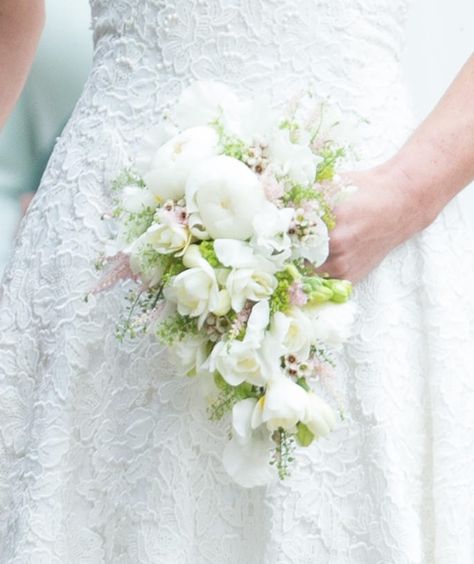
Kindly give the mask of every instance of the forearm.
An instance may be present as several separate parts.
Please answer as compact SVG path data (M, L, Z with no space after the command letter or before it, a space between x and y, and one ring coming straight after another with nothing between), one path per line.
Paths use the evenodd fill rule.
M44 23L44 0L0 0L0 127L2 127L17 99L26 79Z
M474 54L468 60L444 95L434 109L415 131L396 155L382 167L397 177L400 187L409 193L417 212L420 229L432 222L448 201L474 179Z

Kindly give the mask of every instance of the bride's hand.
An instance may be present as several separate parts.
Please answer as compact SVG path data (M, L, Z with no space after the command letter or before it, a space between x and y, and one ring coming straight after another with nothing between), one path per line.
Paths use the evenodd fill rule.
M320 274L327 273L331 276L356 282L364 277L395 247L429 224L434 219L432 210L427 209L416 195L416 191L409 189L408 182L401 171L387 171L384 166L367 170L344 174L359 189L335 207L336 227L330 231L330 253L328 259L316 269Z

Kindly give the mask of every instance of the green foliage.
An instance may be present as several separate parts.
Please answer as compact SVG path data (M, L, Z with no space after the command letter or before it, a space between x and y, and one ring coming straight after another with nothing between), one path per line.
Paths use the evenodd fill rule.
M215 128L218 134L222 153L233 158L243 161L248 157L248 146L240 139L227 134L223 125L219 118L217 118L209 123L210 125Z
M186 337L192 335L197 335L199 332L197 325L197 318L176 314L169 317L162 322L160 324L156 332L157 338L163 343L169 346L178 341L182 340Z
M316 173L316 181L321 182L333 179L338 161L345 156L345 149L341 147L333 147L331 143L327 143L325 147L321 150L319 154L323 159L318 165Z
M295 436L297 443L301 446L306 447L310 445L313 441L315 437L311 430L302 422L297 422L297 432Z
M199 249L202 256L213 268L219 268L223 266L218 259L215 252L214 247L214 242L205 240L199 244Z
M248 382L244 382L237 386L232 386L226 382L222 376L218 373L215 373L214 378L215 384L219 391L218 395L214 401L208 406L207 410L210 420L217 421L223 418L227 413L231 411L233 407L237 402L250 397L258 397L259 393L258 389Z
M280 479L284 479L290 475L290 466L294 459L293 455L295 447L295 441L294 436L289 434L286 430L280 427L278 430L274 431L272 437L275 443L275 448L273 457L270 462L270 464L275 465Z

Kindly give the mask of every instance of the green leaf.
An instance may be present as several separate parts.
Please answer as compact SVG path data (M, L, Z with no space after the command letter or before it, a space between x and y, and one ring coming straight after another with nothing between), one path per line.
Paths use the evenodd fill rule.
M310 445L314 439L314 435L308 427L302 422L298 422L297 427L296 439L299 445L306 447Z

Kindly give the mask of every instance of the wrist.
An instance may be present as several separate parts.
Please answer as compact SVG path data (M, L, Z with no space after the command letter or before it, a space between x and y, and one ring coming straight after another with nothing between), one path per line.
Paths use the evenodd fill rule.
M445 204L439 200L440 191L436 191L432 177L425 172L407 155L402 150L377 168L387 184L398 194L404 207L410 215L410 227L414 233L425 228L434 221Z

